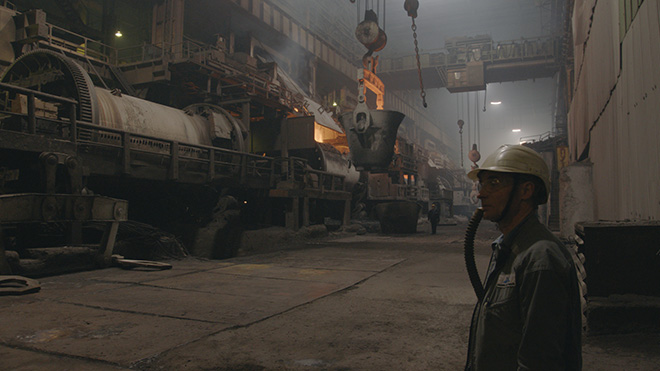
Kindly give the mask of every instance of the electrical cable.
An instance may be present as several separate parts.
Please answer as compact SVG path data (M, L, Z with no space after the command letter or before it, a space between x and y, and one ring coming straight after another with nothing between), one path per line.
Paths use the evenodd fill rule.
M486 112L487 95L487 87L485 88L484 101L483 112Z
M466 95L467 103L467 110L466 108L467 116L468 136L468 147L471 148L470 142L471 144L472 142L471 128L472 124L470 118L470 96L469 91Z
M458 95L456 95L456 112L457 116L456 119L458 120L460 119L459 104Z
M476 94L475 103L475 129L476 133L475 134L477 146L479 149L481 148L480 143L480 114L478 106L479 96L478 98L479 93L477 90Z
M380 11L380 0L376 0L376 12L379 16L381 14Z
M485 294L483 285L479 276L474 255L474 240L480 222L483 216L483 208L477 208L470 220L466 231L464 245L464 258L469 278L479 302L483 300Z
M386 31L386 5L387 1L385 0L383 2L383 18L382 16L383 24L383 28L382 26L383 31Z

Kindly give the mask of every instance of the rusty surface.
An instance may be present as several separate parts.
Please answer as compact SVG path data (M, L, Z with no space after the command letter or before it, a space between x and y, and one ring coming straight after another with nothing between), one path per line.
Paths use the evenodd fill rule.
M40 283L36 280L20 276L12 275L8 275L6 276L0 276L0 296L5 295L20 295L38 292L41 288Z

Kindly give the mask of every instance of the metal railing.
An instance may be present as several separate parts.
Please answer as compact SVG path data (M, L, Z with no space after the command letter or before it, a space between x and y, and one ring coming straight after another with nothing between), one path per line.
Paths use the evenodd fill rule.
M9 1L5 0L1 2L1 6L8 8L12 10L17 10L16 5Z
M87 153L101 152L105 149L114 149L122 156L123 172L127 174L133 173L132 164L136 161L143 163L150 164L155 167L167 167L169 180L179 180L183 172L205 173L204 182L212 182L224 179L232 179L241 184L245 183L249 179L262 181L265 185L272 185L277 174L274 158L267 157L220 148L186 143L154 137L86 123L79 123L77 141L79 145Z
M42 136L54 140L67 140L76 144L80 155L84 157L94 155L115 159L120 156L123 174L134 173L133 166L137 163L155 168L167 167L167 179L180 180L185 172L205 175L201 182L212 182L224 180L231 180L240 184L257 181L264 187L275 187L280 180L291 180L299 182L304 188L324 191L344 191L344 176L308 168L306 159L294 158L274 158L209 146L186 143L129 132L79 121L76 118L77 101L11 85L0 83L0 95L5 94L4 107L0 104L0 131L10 131ZM51 102L59 106L66 105L69 109L59 109L56 118L37 117L35 108L37 98L45 102ZM10 95L23 94L27 96L27 113L12 112L10 108ZM289 163L286 167L281 166L283 162Z
M444 68L454 65L464 64L468 62L479 61L494 63L532 60L541 59L554 59L558 57L561 44L558 38L550 36L527 38L497 42L491 41L487 43L463 44L446 49L431 51L420 54L421 68L435 67ZM381 60L379 66L379 72L390 72L417 68L414 56L402 56L400 57Z
M87 58L90 58L108 64L113 64L117 63L117 49L113 47L103 43L75 33L45 22L48 31L46 43L50 46L65 50L71 53L75 53Z
M258 96L275 101L284 106L301 109L303 105L303 98L297 96L281 84L259 76L255 73L240 71L224 63L224 58L219 60L218 55L226 53L225 51L213 45L206 44L187 38L182 43L174 44L165 44L161 46L145 43L125 48L119 49L45 22L47 29L46 41L42 41L50 47L63 50L69 53L110 65L139 65L150 62L167 60L175 63L189 61L205 65L218 70L237 81L236 85L242 89L245 94Z
M165 49L148 43L143 43L138 45L117 49L117 60L118 64L125 64L140 63L148 61L163 59L165 55Z
M303 98L297 96L280 83L259 75L256 72L252 73L239 70L226 63L224 59L225 51L215 46L201 43L187 38L180 44L164 44L162 47L146 43L118 50L118 63L125 65L140 65L154 61L166 59L171 63L191 62L206 66L211 69L220 71L225 78L235 83L223 87L224 90L239 88L244 94L261 97L267 100L276 101L284 106L301 109L303 105ZM219 57L222 53L223 57Z
M296 157L276 158L276 167L280 169L285 169L281 173L281 179L286 181L299 183L301 189L311 189L323 192L330 191L345 191L345 176L314 169L311 169L308 165L308 160ZM286 166L282 166L285 162Z
M74 100L53 95L3 83L0 83L0 93L3 97L0 107L8 117L15 117L22 116L26 118L25 127L21 121L17 130L30 134L41 134L52 133L52 129L46 130L42 127L38 127L37 122L37 99L47 102L53 102L58 105L63 105L68 106L68 110L63 110L63 112L68 112L68 121L62 122L59 118L49 119L44 117L43 120L47 122L57 122L58 131L62 134L62 139L68 139L75 143L76 137L77 119L76 115L78 102ZM11 111L12 98L17 99L21 94L27 96L27 105L26 113L17 113ZM0 125L0 128L4 128L4 125Z
M551 138L556 136L557 133L553 131L549 131L541 134L529 136L521 137L520 140L520 144L527 143L531 143L543 141Z

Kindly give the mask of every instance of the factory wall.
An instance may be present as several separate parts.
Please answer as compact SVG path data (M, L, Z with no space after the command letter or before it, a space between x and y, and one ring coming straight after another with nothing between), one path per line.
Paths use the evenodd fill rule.
M326 40L322 40L316 33L310 30L310 26L300 23L298 19L293 19L277 5L278 1L264 0L231 0L253 15L267 24L277 31L280 32L311 53L325 61L330 65L350 78L355 77L355 66L351 63L347 57L340 53L336 46L330 45ZM292 11L285 0L281 5L285 6L285 9Z
M576 0L573 15L573 31L575 62L575 76L573 96L569 112L569 144L572 162L593 163L592 185L594 197L594 219L599 220L660 220L660 71L655 63L660 59L660 8L658 0Z

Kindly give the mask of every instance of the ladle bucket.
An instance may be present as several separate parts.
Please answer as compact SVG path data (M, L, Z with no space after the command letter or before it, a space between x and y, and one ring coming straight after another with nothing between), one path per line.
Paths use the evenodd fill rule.
M398 128L406 115L396 111L376 110L367 110L366 105L358 104L354 112L342 114L339 118L346 132L351 159L357 170L380 171L386 171L392 159Z

